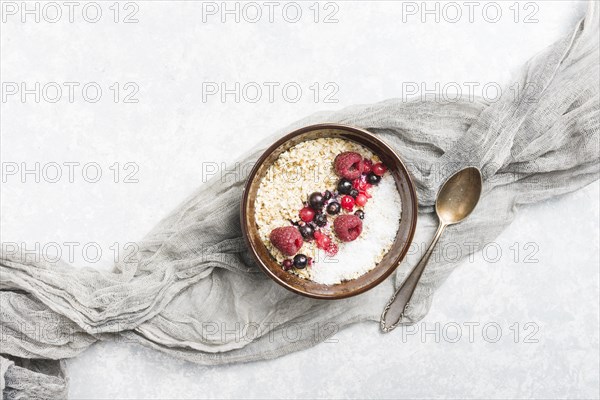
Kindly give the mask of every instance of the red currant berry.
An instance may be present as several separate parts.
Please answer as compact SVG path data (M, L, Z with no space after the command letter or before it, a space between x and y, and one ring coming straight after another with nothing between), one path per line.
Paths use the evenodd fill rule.
M366 195L362 193L356 197L355 202L356 205L361 207L365 205L367 203L368 199Z
M365 185L364 190L361 190L361 193L365 195L368 198L372 198L372 196L369 192L369 190L374 186L368 183L365 183Z
M378 163L372 166L372 172L377 175L379 176L383 176L387 170L387 169L383 163Z
M283 261L282 266L283 264L283 269L287 271L287 270L291 269L293 265L293 261L289 259L287 259Z
M312 208L308 207L303 207L305 208L301 209L299 215L302 221L306 222L310 222L314 219L315 213L315 212Z
M343 196L341 200L341 204L342 208L348 211L352 211L355 203L355 199L351 196L348 195L344 196Z

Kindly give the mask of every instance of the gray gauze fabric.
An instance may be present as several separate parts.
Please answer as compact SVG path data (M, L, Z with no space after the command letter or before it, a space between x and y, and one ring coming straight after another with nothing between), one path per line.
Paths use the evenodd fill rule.
M64 397L66 379L57 361L77 355L97 340L116 338L136 342L196 363L217 364L273 358L317 344L347 325L358 321L377 321L388 298L419 256L418 251L401 264L395 276L363 295L340 301L321 301L294 295L267 278L253 262L241 236L238 210L246 174L215 176L156 226L141 243L137 260L118 263L112 272L73 267L60 263L47 264L30 260L14 248L4 248L0 261L1 295L1 384L5 398L31 398ZM484 192L478 209L464 223L449 228L437 248L447 248L445 256L431 259L404 322L413 323L423 318L431 304L433 293L464 258L491 241L513 220L518 205L538 202L582 187L598 179L599 99L599 25L597 4L593 1L587 14L572 33L529 61L514 80L523 89L518 96L507 87L498 101L490 104L478 98L448 102L392 100L314 115L279 132L242 159L241 165L251 165L274 137L310 123L337 122L369 129L394 148L406 162L417 187L420 209L416 241L425 242L431 238L436 222L432 207L437 190L445 178L465 165L478 165L484 173Z

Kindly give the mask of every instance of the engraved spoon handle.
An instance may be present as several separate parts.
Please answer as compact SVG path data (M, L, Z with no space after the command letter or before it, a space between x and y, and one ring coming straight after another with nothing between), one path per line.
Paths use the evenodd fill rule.
M386 305L382 314L380 324L382 331L387 333L396 328L401 322L406 308L410 301L422 274L426 266L435 246L444 230L447 225L441 221L431 243L427 250L418 263L405 279Z

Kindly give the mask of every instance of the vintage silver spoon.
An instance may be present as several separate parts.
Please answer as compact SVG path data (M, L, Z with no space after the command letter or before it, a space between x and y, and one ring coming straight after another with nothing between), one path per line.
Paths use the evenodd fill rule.
M482 176L480 170L475 167L467 167L452 175L442 186L436 198L435 209L440 222L431 244L419 262L413 269L394 294L386 306L381 317L381 328L383 332L389 332L401 323L405 310L411 299L417 285L438 240L447 226L461 222L472 212L479 200L482 189Z

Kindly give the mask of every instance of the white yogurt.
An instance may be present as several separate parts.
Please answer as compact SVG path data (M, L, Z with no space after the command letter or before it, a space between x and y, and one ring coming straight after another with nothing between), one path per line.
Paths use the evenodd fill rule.
M363 231L357 239L351 242L340 243L337 255L331 257L326 255L324 251L319 249L312 266L308 270L311 280L324 284L336 284L346 280L355 279L373 269L381 260L389 250L395 239L399 226L401 215L401 201L393 177L387 172L379 184L370 190L372 197L364 207L365 217L363 221Z

